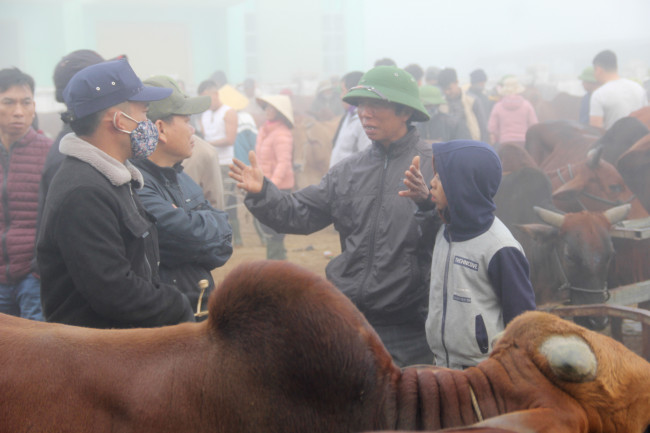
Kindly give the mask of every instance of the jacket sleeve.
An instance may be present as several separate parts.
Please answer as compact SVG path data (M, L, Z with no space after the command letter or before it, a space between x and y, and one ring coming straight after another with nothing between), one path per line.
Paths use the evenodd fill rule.
M198 263L210 270L223 265L232 256L232 229L228 221L228 217L226 212L214 209L201 195L197 204L193 204L191 209L184 208L181 204L177 207L165 198L161 191L157 190L156 186L149 182L145 182L145 186L138 191L138 195L147 211L155 217L158 231L161 264L171 267L188 263ZM184 182L192 182L187 175ZM196 186L195 190L200 191L200 187Z
M273 149L275 153L276 164L270 177L270 181L277 185L281 185L286 176L293 171L293 137L290 130L287 130L275 135L273 145Z
M500 300L503 314L504 326L508 324L513 318L522 313L536 308L534 292L529 277L529 264L523 253L518 249L514 247L504 247L497 252L490 261L488 268L488 276L495 291Z
M193 321L193 311L186 296L171 285L155 283L136 274L127 255L123 234L120 229L120 216L115 212L119 207L114 196L95 188L80 188L61 204L61 213L55 225L56 242L76 289L81 293L94 311L110 320L134 326L160 326L174 324L184 321ZM132 225L128 234L134 238L151 236L150 230L153 226L141 233ZM147 267L158 266L142 258ZM143 219L139 225L143 227ZM84 204L81 208L78 203Z
M280 190L265 177L262 191L257 194L248 193L245 198L244 203L254 216L261 222L279 233L300 234L310 234L326 227L333 222L330 210L329 173L321 180L320 185L311 185L291 194Z

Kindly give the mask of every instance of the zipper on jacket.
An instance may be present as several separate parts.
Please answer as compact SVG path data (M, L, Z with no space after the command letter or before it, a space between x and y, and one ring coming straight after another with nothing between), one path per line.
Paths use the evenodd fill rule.
M10 265L10 260L7 243L7 237L11 221L11 216L8 193L8 179L11 160L11 151L13 148L13 144L8 152L5 148L0 150L2 153L0 156L3 170L2 193L2 200L4 224L2 235L2 252L5 265L5 276L7 284L11 284ZM0 142L0 146L4 146Z
M146 243L145 241L144 248L144 257L146 268L147 273L148 272L150 280L151 279L153 279L153 274L151 265L148 260ZM128 183L131 200L131 201L138 215L140 215L140 212L134 198L134 195L131 183ZM143 241L144 243L144 238Z
M361 289L360 304L365 304L365 292L367 281L372 270L372 266L374 262L374 254L376 234L381 207L383 200L383 194L385 177L388 161L388 152L386 152L384 159L384 167L381 174L379 194L377 199L376 210L374 214L372 229L370 235L369 249L368 256L369 261L363 281L361 285Z
M448 282L449 270L452 247L452 242L451 233L449 233L449 244L446 261L444 274L443 287L443 308L442 315L441 336L441 340L444 351L445 351L446 367L450 368L449 355L448 350L445 341L445 332L446 320L448 297ZM444 232L443 235L444 238Z

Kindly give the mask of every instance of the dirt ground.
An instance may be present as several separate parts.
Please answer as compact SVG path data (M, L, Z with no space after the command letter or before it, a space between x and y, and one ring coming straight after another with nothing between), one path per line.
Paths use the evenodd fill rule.
M338 233L330 226L320 231L309 235L286 235L285 240L285 247L287 251L287 260L306 268L324 277L325 273L325 268L330 258L340 254L340 247ZM233 269L238 265L247 261L262 260L266 258L266 248L262 243L254 227L252 215L244 207L240 207L238 211L243 241L243 246L235 246L231 259L222 267L216 269L212 272L216 285Z

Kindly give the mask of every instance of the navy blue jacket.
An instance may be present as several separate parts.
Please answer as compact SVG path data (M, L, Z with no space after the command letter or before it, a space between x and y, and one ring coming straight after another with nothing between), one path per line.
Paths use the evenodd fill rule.
M182 172L182 167L179 163L173 167L161 167L146 159L131 162L141 171L144 178L144 187L138 191L138 196L149 213L153 215L158 232L160 256L160 274L162 281L176 285L179 290L187 295L192 306L196 308L201 290L198 285L200 280L208 280L209 286L202 299L203 310L207 305L207 298L214 286L211 270L224 264L232 256L232 229L228 221L227 213L213 208L206 200L200 187L186 174Z

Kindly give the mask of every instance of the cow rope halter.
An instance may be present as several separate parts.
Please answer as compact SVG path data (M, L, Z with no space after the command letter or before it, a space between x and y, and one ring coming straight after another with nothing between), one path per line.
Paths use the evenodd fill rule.
M611 295L606 284L603 290L582 288L571 285L563 266L558 253L557 248L554 248L554 254L556 261L563 283L558 287L557 291L560 292L564 290L574 291L586 293L597 294L602 294L606 297L602 302L606 302L610 299Z
M606 204L613 207L625 204L630 203L636 198L636 194L632 194L628 199L622 201L620 200L615 201L602 197L594 195L584 191L579 191L581 195L592 200ZM566 184L568 182L564 177L561 172L562 168L557 168L556 173L562 184ZM569 176L569 180L572 180L574 177L572 170L572 165L568 164L566 167L568 171ZM578 197L577 201L583 210L588 210L586 206L582 202Z

